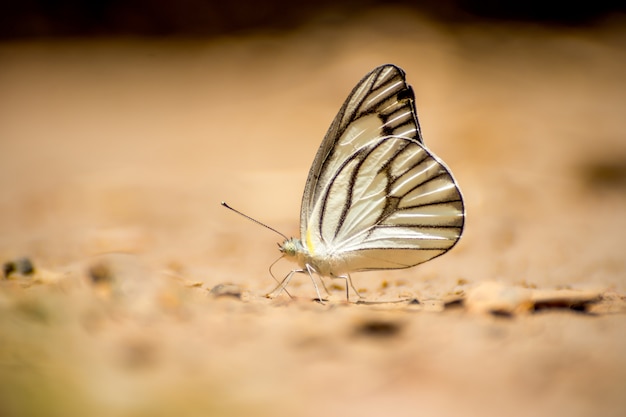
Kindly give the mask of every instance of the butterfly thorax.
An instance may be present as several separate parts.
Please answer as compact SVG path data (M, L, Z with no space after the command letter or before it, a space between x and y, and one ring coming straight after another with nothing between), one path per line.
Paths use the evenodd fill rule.
M296 238L288 238L279 246L279 250L283 253L285 257L297 263L301 268L306 269L308 267L313 269L321 275L328 276L335 276L345 272L338 266L342 263L336 257L326 253L320 253L318 249L313 252L303 244L301 240Z

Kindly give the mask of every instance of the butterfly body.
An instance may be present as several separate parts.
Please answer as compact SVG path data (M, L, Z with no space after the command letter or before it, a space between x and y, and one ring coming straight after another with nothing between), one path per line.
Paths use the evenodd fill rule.
M299 265L303 271L309 270L323 276L332 277L339 277L351 271L350 268L350 254L332 253L326 247L322 246L315 248L311 246L303 244L302 240L295 238L286 239L279 248L287 259L291 259Z

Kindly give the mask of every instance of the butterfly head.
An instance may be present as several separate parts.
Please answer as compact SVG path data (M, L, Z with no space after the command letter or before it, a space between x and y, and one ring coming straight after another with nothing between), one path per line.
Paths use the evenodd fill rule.
M305 268L307 265L317 270L318 261L314 257L311 251L304 245L300 239L294 238L289 238L284 240L282 244L279 244L279 249L285 258L289 259L297 263L301 268Z
M295 238L290 238L285 240L282 244L279 244L279 249L281 253L288 257L295 257L299 254L305 252L306 250L299 239Z

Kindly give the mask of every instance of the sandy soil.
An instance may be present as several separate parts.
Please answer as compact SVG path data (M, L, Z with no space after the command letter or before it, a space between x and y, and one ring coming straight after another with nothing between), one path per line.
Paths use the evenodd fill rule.
M326 415L331 416L416 415L467 416L586 415L621 416L626 413L626 215L626 31L616 23L593 29L552 30L515 26L443 27L400 10L362 16L338 25L321 22L290 33L270 33L209 40L91 40L0 43L0 258L9 274L0 284L0 416ZM419 300L413 303L346 303L341 283L328 282L332 298L324 305L310 301L315 294L309 280L298 276L288 289L295 297L263 298L275 284L267 268L278 257L277 236L219 207L221 199L287 234L297 234L301 193L312 158L332 118L355 83L372 68L388 61L403 67L415 91L425 141L452 169L466 197L468 223L461 243L445 256L407 271L355 274L354 281L367 301ZM274 268L278 277L292 268L285 261ZM34 265L34 273L17 261L26 256Z

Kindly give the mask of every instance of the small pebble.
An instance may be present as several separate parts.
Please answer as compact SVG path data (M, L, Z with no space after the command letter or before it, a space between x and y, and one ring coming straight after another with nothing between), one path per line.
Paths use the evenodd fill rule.
M231 297L241 299L242 292L239 286L234 284L226 283L224 284L219 284L212 288L209 292L212 296L217 297Z
M5 279L9 278L11 274L15 273L19 273L23 276L28 276L34 274L35 270L34 266L31 260L27 257L23 257L16 260L7 262L3 266L3 274Z

